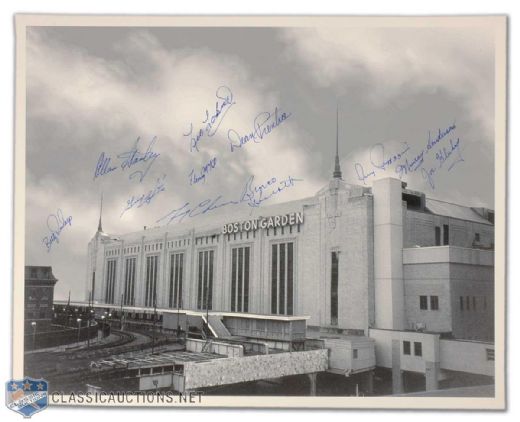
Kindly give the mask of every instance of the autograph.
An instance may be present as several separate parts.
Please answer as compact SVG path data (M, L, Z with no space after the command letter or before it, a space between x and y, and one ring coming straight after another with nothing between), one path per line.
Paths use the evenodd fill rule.
M183 137L189 137L190 143L190 152L199 152L199 143L204 136L211 137L215 135L228 111L235 103L231 90L226 86L221 86L217 88L216 93L215 111L210 115L208 110L205 111L205 117L202 121L202 125L194 134L193 127L193 123L190 123L190 128L187 133L183 133Z
M139 208L145 205L150 204L153 199L160 193L166 190L165 183L166 174L162 178L157 179L155 187L146 193L142 194L139 196L133 196L127 200L126 206L120 214L120 218L129 210L133 208Z
M397 153L387 154L382 144L376 144L371 147L369 154L371 166L367 166L367 171L361 163L354 163L354 169L358 179L365 184L367 179L376 176L377 172L389 170L392 167L401 180L407 174L420 171L421 175L429 184L432 189L435 189L435 176L441 168L445 168L449 173L456 164L464 161L461 151L461 141L459 137L452 137L456 128L456 124L454 123L444 128L439 128L434 137L429 130L427 141L425 147L418 152L413 152L410 146L405 142L402 143L402 147Z
M234 152L236 148L241 148L252 140L255 143L259 143L268 135L284 122L291 116L291 113L285 112L279 113L278 107L276 107L273 114L266 112L259 113L255 118L253 124L253 130L249 133L243 136L239 134L236 130L232 129L228 130L228 139L230 143L230 148L231 152Z
M95 168L94 179L116 171L119 167L123 171L130 169L134 170L129 174L129 179L132 180L136 179L140 183L144 180L154 162L161 155L158 153L153 151L153 147L158 138L154 136L143 153L138 147L141 139L140 137L137 138L133 146L130 150L117 155L117 157L120 161L119 166L113 166L111 157L102 152L99 157L98 161ZM141 164L143 164L144 169L134 169Z
M191 218L231 205L238 205L244 203L252 207L258 207L264 202L292 187L298 182L303 181L303 179L296 179L291 176L280 180L274 177L259 185L254 185L254 176L250 176L247 180L238 198L239 199L224 200L221 194L214 198L205 199L197 204L193 205L187 202L181 207L174 209L156 221L158 223L162 223L169 224L173 221L182 222L186 217Z
M200 171L196 172L193 168L188 175L190 186L201 182L205 183L206 177L211 171L211 170L215 168L217 164L217 157L214 157L207 162L207 163L202 166Z
M47 249L47 252L49 252L54 244L59 242L60 235L62 231L67 225L71 227L72 221L72 215L65 218L61 209L58 209L56 214L50 214L47 218L46 224L48 229L50 232L49 236L45 236L42 241Z

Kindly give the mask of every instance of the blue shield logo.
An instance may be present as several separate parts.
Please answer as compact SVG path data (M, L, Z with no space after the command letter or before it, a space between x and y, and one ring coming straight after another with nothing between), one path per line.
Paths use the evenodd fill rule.
M35 379L27 377L22 380L12 380L6 383L6 404L8 408L23 415L25 418L29 418L34 414L44 409L48 406L48 382L42 379Z

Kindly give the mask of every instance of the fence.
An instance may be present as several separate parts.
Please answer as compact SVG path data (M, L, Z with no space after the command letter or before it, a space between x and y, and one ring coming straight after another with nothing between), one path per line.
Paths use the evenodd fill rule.
M77 328L53 325L54 330L43 332L26 333L24 337L24 343L25 351L48 348L73 343L80 341L86 341L97 337L98 326L94 321L90 327L85 327Z

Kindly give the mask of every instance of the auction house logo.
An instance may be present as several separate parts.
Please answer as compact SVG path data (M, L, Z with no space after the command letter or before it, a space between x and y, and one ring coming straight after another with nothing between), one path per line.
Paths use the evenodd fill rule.
M42 379L35 379L27 377L22 380L12 380L6 383L6 404L8 408L21 414L27 418L44 409L48 406L48 382Z

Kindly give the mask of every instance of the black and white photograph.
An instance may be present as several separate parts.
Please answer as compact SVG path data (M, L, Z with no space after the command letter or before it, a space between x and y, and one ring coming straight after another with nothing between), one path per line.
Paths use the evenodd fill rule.
M102 17L17 15L17 129L15 149L15 231L15 257L14 318L20 329L14 330L13 361L17 369L8 391L13 408L26 416L47 405L239 406L388 408L499 409L504 407L505 193L505 90L506 20L505 16L451 17ZM20 405L21 396L33 406Z

